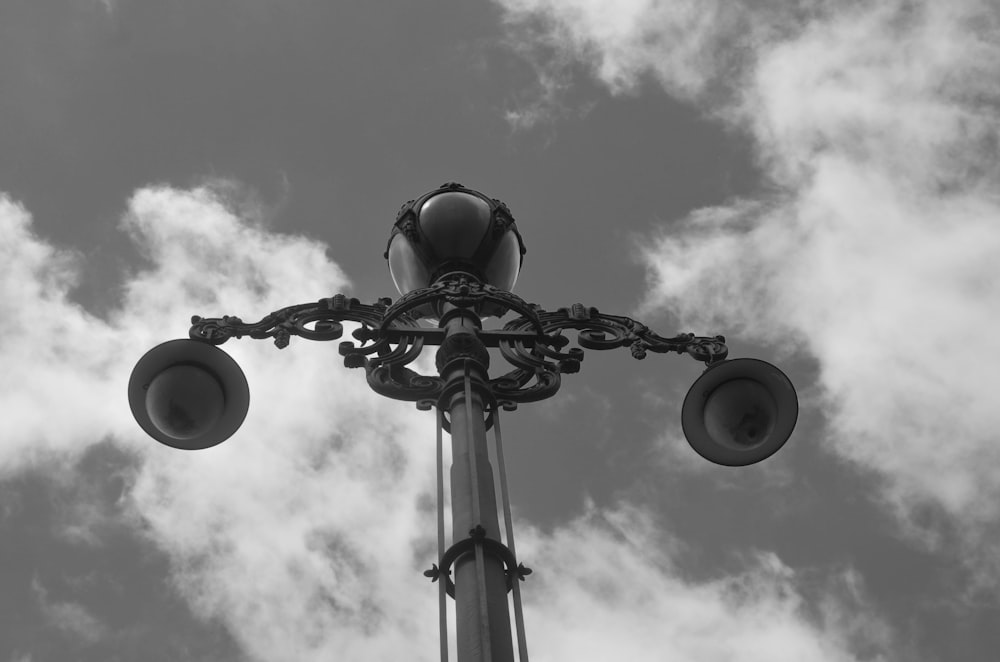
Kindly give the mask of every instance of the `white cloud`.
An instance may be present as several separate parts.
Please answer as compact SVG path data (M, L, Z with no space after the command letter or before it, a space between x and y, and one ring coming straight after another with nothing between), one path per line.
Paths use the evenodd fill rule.
M5 198L0 216L3 226L3 313L11 333L0 341L6 376L0 392L7 427L0 450L0 464L8 476L31 462L72 462L89 446L108 437L144 458L131 495L134 517L175 562L177 584L200 614L220 619L256 659L275 659L291 654L288 642L299 642L298 660L329 656L334 647L373 659L418 643L426 601L434 604L414 551L434 529L417 510L417 498L425 488L432 454L426 452L433 433L430 420L408 404L382 400L365 387L363 372L344 369L335 345L293 340L288 351L278 351L269 341L226 344L251 381L251 411L242 429L224 445L199 453L183 453L155 444L139 430L127 409L124 391L132 365L150 346L186 334L190 314L242 313L249 320L282 306L330 295L348 286L342 273L314 240L266 232L235 217L217 190L149 188L134 194L122 225L150 264L125 282L121 307L104 319L95 318L69 299L80 265L74 254L58 251L32 233L28 212ZM96 545L99 525L88 508L76 504L66 516L66 535ZM432 555L420 554L419 563L428 566Z
M663 660L820 661L876 659L888 642L888 632L866 604L860 590L846 600L830 598L830 616L813 620L805 616L805 602L796 573L771 553L761 552L746 557L743 573L701 582L686 580L674 561L684 546L655 527L647 513L627 506L603 513L591 508L585 515L547 536L528 528L521 557L560 560L535 569L527 583L526 631L533 660L601 660L614 658L638 662ZM864 613L870 627L864 631L842 616L853 608L855 613ZM856 657L854 650L867 650L872 653Z
M149 263L125 279L120 307L102 320L69 299L81 265L78 256L57 250L32 232L28 211L5 198L0 205L0 302L8 334L0 338L0 358L5 366L0 398L7 421L0 449L0 466L8 477L31 463L72 462L89 446L106 439L133 451L140 464L127 496L130 521L171 558L174 583L198 615L224 625L252 660L398 659L402 650L411 659L432 659L436 653L436 589L421 573L433 559L434 515L426 506L433 488L433 419L410 405L380 398L360 383L362 373L343 369L335 345L297 340L284 352L263 341L233 341L223 346L241 363L251 384L251 410L241 430L225 444L193 454L162 447L144 437L126 409L125 386L134 360L155 343L185 334L190 314L242 313L247 321L281 306L329 295L348 286L344 276L316 241L268 232L235 216L218 190L147 188L132 196L122 226ZM682 660L705 652L726 657L748 645L796 660L853 660L839 624L827 625L806 617L791 571L765 552L738 577L701 582L683 580L674 562L677 545L636 508L605 513L590 512L586 518L546 535L529 529L522 546L525 559L540 559L525 593L529 607L529 642L541 659L606 659L604 652L632 647L636 661L672 645ZM59 520L73 540L99 545L101 519L110 516L77 503ZM63 627L81 633L96 631L86 612L67 604L49 611Z
M732 79L744 77L751 68L760 45L790 31L805 16L818 15L824 5L808 0L789 2L770 0L746 3L711 0L624 0L612 3L595 0L495 0L503 9L510 47L536 68L535 98L527 105L531 122L523 122L521 116L506 116L514 129L525 128L569 114L572 108L565 100L576 71L582 67L614 93L637 93L645 82L655 82L673 96L686 101L733 101ZM725 105L703 106L712 114L725 115L730 111Z
M524 53L539 53L539 41L543 42L550 64L570 65L570 58L581 61L591 69L593 75L616 92L634 89L642 77L651 74L666 84L671 92L683 97L696 96L710 82L704 72L718 68L717 58L726 54L721 50L717 53L705 46L732 34L732 28L745 19L742 8L726 8L718 2L635 0L611 3L594 0L503 0L506 21L520 31L530 31L530 39L518 41ZM664 57L664 48L669 49L669 57Z
M676 2L600 3L502 0L515 26L540 21L613 92L631 89L644 76L654 77L665 89L746 130L754 139L766 189L755 197L695 211L664 230L645 254L651 278L648 306L673 308L693 326L720 327L781 346L790 341L817 359L834 452L885 477L885 495L913 532L941 532L924 526L927 507L944 513L964 531L965 548L980 564L991 562L974 551L996 533L1000 487L995 357L1000 351L1000 274L995 257L1000 254L1000 16L993 2L800 3L782 13L768 3L742 6ZM728 88L724 95L711 95L713 86Z
M294 340L288 350L280 352L268 342L234 342L226 346L245 369L252 388L252 409L241 431L227 443L198 455L156 449L157 461L146 465L133 496L155 539L175 557L178 584L200 614L222 618L255 659L328 659L334 652L353 658L385 659L404 646L420 646L422 615L433 598L412 551L434 530L417 510L417 496L428 487L428 442L432 434L430 419L407 404L382 400L363 385L363 373L344 369L335 345ZM134 196L124 227L147 252L154 267L130 281L126 310L141 310L156 301L176 301L215 314L241 312L247 321L285 305L314 300L345 289L345 278L315 241L266 233L241 223L206 192L143 191ZM164 312L185 319L176 308Z
M120 391L111 388L124 366L118 354L129 349L120 347L120 334L68 299L77 277L80 257L70 252L56 249L32 233L29 214L19 205L0 195L0 317L4 318L5 331L0 337L0 351L4 367L0 381L0 399L4 404L4 415L0 427L0 473L53 451L71 451L84 440L95 441L126 419L120 412Z

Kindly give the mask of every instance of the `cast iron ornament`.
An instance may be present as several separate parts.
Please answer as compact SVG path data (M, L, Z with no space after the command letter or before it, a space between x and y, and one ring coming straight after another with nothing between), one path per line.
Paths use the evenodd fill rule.
M496 347L513 370L489 380L488 391L494 402L508 411L516 408L517 404L542 400L552 396L559 390L562 375L579 372L585 349L604 350L627 347L634 358L643 359L649 353L685 353L709 366L726 358L728 351L723 336L703 337L685 332L669 338L655 333L642 323L628 317L603 313L580 303L548 312L512 293L478 281L467 274L449 274L427 287L407 293L394 303L385 297L370 305L340 293L313 303L298 304L277 310L257 322L245 323L238 317L205 318L194 315L188 336L217 346L234 337L273 338L278 349L288 346L291 335L319 341L337 340L343 336L343 321L362 325L351 334L357 340L340 342L339 350L347 368L364 368L369 386L377 393L395 399L414 402L422 410L438 405L443 395L444 381L440 376L420 374L406 367L420 355L425 345L440 346L446 339L445 329L421 325L425 310L447 304L463 310L487 304L518 315L499 330L477 329L475 334L485 347ZM578 347L566 348L571 342L563 331L575 330Z

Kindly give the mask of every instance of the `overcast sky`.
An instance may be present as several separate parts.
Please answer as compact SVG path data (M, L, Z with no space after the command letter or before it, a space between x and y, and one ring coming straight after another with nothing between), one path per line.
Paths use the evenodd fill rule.
M519 555L535 572L523 586L529 649L535 662L988 661L1000 650L1000 413L996 373L1000 335L1000 8L995 0L744 0L550 0L327 2L308 0L0 0L0 662L436 660L436 588L421 574L435 559L433 414L370 393L361 372L343 368L335 343L232 341L223 346L247 372L252 408L241 430L223 445L195 454L162 447L143 435L128 410L125 385L134 362L156 343L186 335L191 314L257 319L277 308L343 292L366 301L395 294L382 254L398 205L451 179L508 202L528 248L516 293L549 309L580 303L639 318L661 333L726 334L732 356L753 356L779 364L798 386L799 426L784 450L760 465L739 469L710 465L689 449L680 431L680 401L701 368L687 357L592 351L556 397L505 416L504 429Z

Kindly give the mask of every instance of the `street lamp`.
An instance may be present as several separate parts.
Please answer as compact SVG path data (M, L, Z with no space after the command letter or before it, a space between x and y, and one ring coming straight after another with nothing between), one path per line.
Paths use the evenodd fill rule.
M239 428L249 407L249 388L237 364L216 346L233 337L272 338L279 349L287 346L292 335L324 341L342 338L344 320L360 324L351 341L339 343L346 367L365 369L369 386L380 395L412 402L421 410L437 409L438 561L424 574L439 583L442 661L447 659L446 594L455 598L458 662L511 662L514 658L507 593L512 592L519 658L528 661L518 583L532 571L516 560L500 431L500 411L553 396L559 389L562 375L578 372L586 349L603 350L626 346L637 360L650 353L685 352L708 367L689 390L682 407L682 429L692 448L706 459L726 466L745 466L768 458L788 440L797 419L798 403L792 383L777 367L755 359L728 360L724 337L660 336L635 320L577 304L549 312L511 293L526 250L507 205L456 183L448 183L401 206L384 255L401 298L365 304L341 294L275 311L257 322L245 323L237 317L193 318L188 339L168 341L147 352L135 366L128 388L131 409L140 426L157 441L179 449L198 450L221 443ZM442 430L451 436L452 545L444 548ZM437 375L422 375L408 368L427 345L435 345ZM496 349L512 371L490 376L490 349ZM512 316L501 329L483 329L483 318ZM487 431L493 429L498 475L489 461ZM577 347L571 347L564 330L575 330ZM502 543L498 498L505 528Z

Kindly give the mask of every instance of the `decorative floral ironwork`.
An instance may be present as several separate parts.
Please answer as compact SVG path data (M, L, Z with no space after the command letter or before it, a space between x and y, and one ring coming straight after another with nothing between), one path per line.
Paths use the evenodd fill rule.
M596 308L577 304L549 312L514 295L462 274L436 281L432 286L408 293L393 303L385 297L370 305L340 294L311 303L294 305L275 311L255 323L245 323L239 317L205 318L193 316L189 337L217 345L235 337L273 338L276 347L286 348L292 335L322 342L342 338L344 321L361 325L352 334L356 341L341 341L339 350L347 367L365 369L369 386L378 393L396 399L416 402L422 410L436 405L443 394L444 382L440 376L422 375L406 367L420 355L425 345L441 345L446 342L446 330L420 324L428 310L440 310L443 304L476 310L487 309L499 317L510 313L518 315L499 330L476 330L476 334L485 347L495 347L513 370L489 380L488 391L496 403L506 409L553 396L560 388L562 375L579 372L585 349L604 350L627 347L634 358L643 359L650 353L684 353L709 365L724 359L728 353L723 336L701 337L686 333L664 338L633 318L599 312ZM575 331L577 347L567 347L571 341L563 331Z

